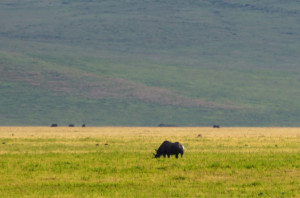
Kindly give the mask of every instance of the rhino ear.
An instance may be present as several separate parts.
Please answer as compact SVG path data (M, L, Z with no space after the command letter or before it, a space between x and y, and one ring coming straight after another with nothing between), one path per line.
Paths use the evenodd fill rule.
M157 149L153 149L155 150L156 153L157 151Z

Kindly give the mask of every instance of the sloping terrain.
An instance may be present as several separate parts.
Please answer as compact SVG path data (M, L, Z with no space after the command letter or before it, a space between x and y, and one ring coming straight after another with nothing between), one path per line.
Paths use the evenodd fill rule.
M227 0L177 1L85 1L81 0L65 1L58 0L41 2L33 0L15 1L3 0L0 4L0 125L47 125L53 122L63 125L71 123L80 124L84 122L90 125L157 125L161 123L189 126L218 124L230 126L244 125L253 126L299 126L300 88L299 68L300 36L300 3L293 1L264 1L254 2Z

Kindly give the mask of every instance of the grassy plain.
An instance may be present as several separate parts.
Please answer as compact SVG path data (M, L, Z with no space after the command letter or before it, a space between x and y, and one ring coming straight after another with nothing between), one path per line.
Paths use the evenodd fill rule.
M36 0L0 0L0 125L21 126L35 126L48 125L55 122L61 125L86 123L90 126L156 126L161 123L183 126L210 126L216 123L225 126L290 126L299 127L300 107L299 81L300 71L300 44L299 1L267 0L256 1L218 0L161 1L119 0L113 1L71 0L45 0L41 2Z
M300 128L222 128L218 129L208 128L160 128L138 127L97 127L75 128L60 127L56 128L44 127L0 127L0 197L300 197ZM176 157L155 159L152 155L153 151L166 139L173 141L180 141L185 145L186 152L183 158L175 159Z

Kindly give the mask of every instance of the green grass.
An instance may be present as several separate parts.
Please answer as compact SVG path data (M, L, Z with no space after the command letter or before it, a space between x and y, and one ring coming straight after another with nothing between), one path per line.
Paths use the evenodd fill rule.
M300 84L299 77L299 28L297 3L291 1L287 2L266 0L257 2L237 1L201 1L143 2L135 0L125 1L88 1L78 0L74 1L48 0L41 2L26 0L21 2L4 0L0 5L0 42L0 95L1 113L0 125L42 125L61 120L65 122L81 122L85 120L93 125L122 125L155 126L162 122L187 126L219 124L230 126L298 126L300 99L298 88ZM200 107L190 101L195 100L214 103L213 109L206 104ZM217 108L221 105L233 106L239 109ZM99 94L91 96L91 92ZM130 119L132 115L138 119Z
M128 62L109 61L105 59L84 57L78 58L56 56L52 57L29 55L24 56L16 53L3 53L2 58L4 67L3 71L12 75L1 75L1 83L0 90L2 94L0 100L3 103L1 125L48 125L53 122L64 125L74 122L78 124L85 122L91 125L116 125L155 126L162 123L191 126L205 126L217 123L223 125L231 126L252 125L292 126L297 124L299 101L297 74L293 73L263 70L258 73L251 69L245 70L231 70L223 69L217 72L212 68L191 67L183 68L179 65L160 65L156 63ZM235 110L218 108L188 106L190 99L198 99L220 105L231 105L240 108ZM174 97L186 96L183 101L185 105L172 105ZM93 88L99 88L100 92L109 93L108 95L91 95ZM144 92L141 96L127 96L122 94L139 93ZM162 88L165 93L156 92L153 88ZM155 95L161 95L162 101L156 100ZM127 83L131 89L125 88ZM126 85L121 85L123 80ZM101 88L104 84L108 87ZM121 83L116 79L122 79ZM138 86L144 86L143 90ZM171 95L166 90L170 91Z
M299 181L300 171L298 150L299 134L295 133L291 135L288 129L279 129L281 136L276 133L270 136L259 131L253 135L250 128L239 129L238 137L228 129L220 129L220 133L210 129L192 128L180 129L163 129L145 128L136 129L132 128L117 128L107 132L99 127L93 134L88 128L84 129L77 128L71 129L62 128L48 129L48 134L42 134L46 129L33 128L24 132L13 128L8 130L15 133L15 137L5 137L1 138L0 153L0 172L1 176L0 185L0 197L7 197L145 197L296 197L300 196ZM165 138L182 142L185 146L186 152L183 158L175 159L175 157L154 159L152 153ZM197 138L196 133L202 131L203 138Z

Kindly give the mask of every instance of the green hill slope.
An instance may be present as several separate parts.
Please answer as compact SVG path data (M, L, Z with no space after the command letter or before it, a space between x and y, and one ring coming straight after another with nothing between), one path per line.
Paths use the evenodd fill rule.
M229 126L299 126L300 108L300 80L299 76L300 28L300 5L292 1L263 1L248 3L244 1L163 1L143 2L134 0L126 1L85 1L81 0L65 1L42 1L25 0L21 1L1 1L0 6L0 106L0 125L48 125L54 122L64 126L69 123L95 125L124 125L155 126L161 123L189 126L218 124Z

